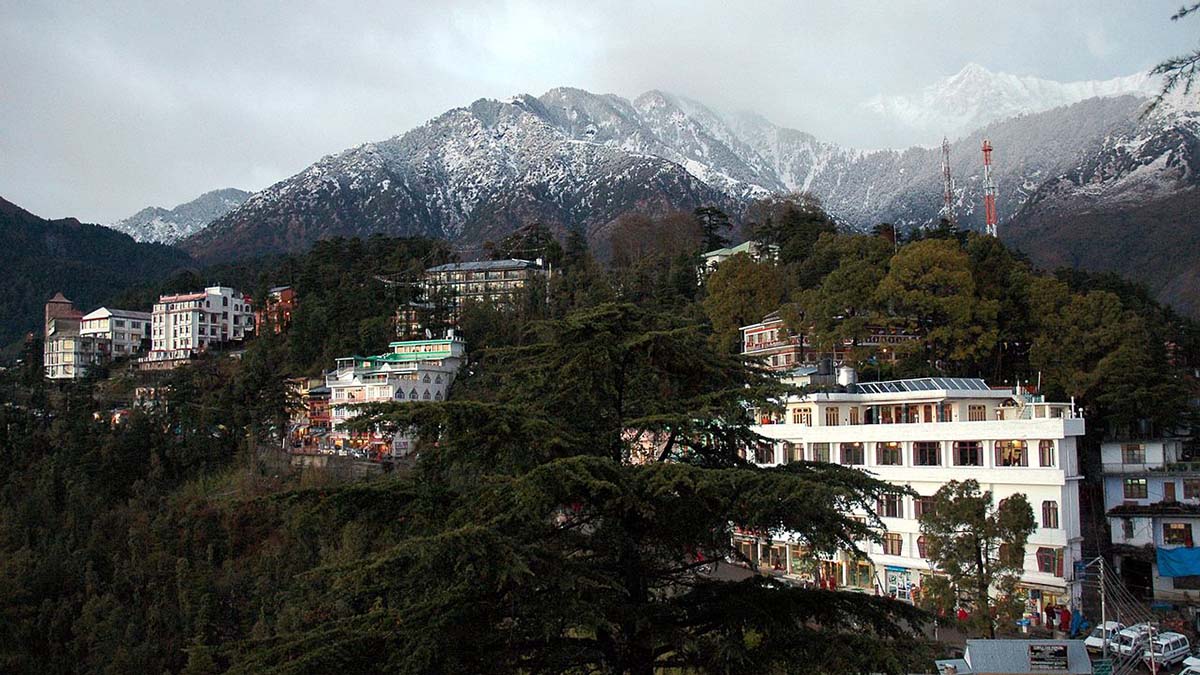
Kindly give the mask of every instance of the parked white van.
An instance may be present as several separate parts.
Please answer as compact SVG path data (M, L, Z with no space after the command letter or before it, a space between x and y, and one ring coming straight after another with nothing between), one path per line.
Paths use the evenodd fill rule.
M1123 656L1128 656L1140 654L1144 652L1149 639L1151 628L1147 623L1136 624L1118 632L1116 639L1116 652Z
M1109 651L1113 651L1118 633L1126 628L1124 624L1114 621L1107 621L1103 627L1097 626L1088 636L1084 641L1086 649L1098 652L1102 650L1105 637L1107 637L1109 645Z
M1173 632L1164 632L1155 636L1153 640L1147 647L1144 653L1143 660L1149 665L1153 653L1153 660L1160 666L1170 666L1181 662L1190 657L1190 645L1186 636Z

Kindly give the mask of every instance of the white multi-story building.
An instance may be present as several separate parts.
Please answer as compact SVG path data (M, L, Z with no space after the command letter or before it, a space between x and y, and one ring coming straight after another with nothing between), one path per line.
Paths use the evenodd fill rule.
M1168 600L1180 600L1200 597L1200 551L1195 544L1195 536L1200 530L1200 462L1193 461L1182 438L1152 438L1105 441L1101 446L1105 508L1110 527L1114 565L1125 587L1137 595Z
M100 338L80 334L80 319L71 317L55 317L48 322L45 329L43 349L43 362L45 377L54 380L80 379L87 376L91 368L108 360L108 342Z
M407 454L411 447L412 439L402 433L394 436L381 432L355 433L344 428L344 422L358 414L356 404L386 402L444 401L456 374L465 359L466 353L465 341L450 331L445 338L390 343L391 352L376 356L356 356L337 359L337 367L326 374L332 425L332 431L328 437L329 450L356 451L375 458Z
M161 296L153 309L151 324L151 352L141 363L145 368L170 368L185 362L193 356L215 344L243 341L254 329L254 314L249 297L234 288L212 286L201 292L177 295Z
M758 464L776 464L800 460L829 462L861 468L890 483L911 488L918 496L886 500L877 506L885 531L882 544L864 544L868 559L853 559L842 551L831 557L815 559L784 535L768 537L740 534L737 541L742 553L759 565L793 575L815 575L839 585L890 593L907 599L925 576L935 573L925 556L918 518L931 504L936 491L951 480L974 479L998 501L1017 493L1024 494L1033 509L1038 527L1028 540L1021 586L1029 612L1041 611L1045 604L1070 603L1073 562L1080 560L1082 539L1079 515L1079 471L1076 446L1084 431L1084 420L1076 416L1069 404L1049 403L1026 393L989 388L983 380L962 378L923 378L858 384L848 382L842 392L813 393L789 398L782 418L765 418L754 430L775 442L747 451Z
M90 336L108 341L111 347L111 355L115 358L132 355L142 350L144 340L149 340L151 336L151 313L101 307L83 316L80 325L80 335Z

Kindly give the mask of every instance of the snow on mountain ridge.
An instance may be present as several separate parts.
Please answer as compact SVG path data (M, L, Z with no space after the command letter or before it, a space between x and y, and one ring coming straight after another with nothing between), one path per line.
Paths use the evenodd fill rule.
M1157 93L1161 81L1145 72L1106 80L1061 82L1029 76L1020 76L990 71L977 63L969 63L956 74L943 78L915 93L891 96L878 95L861 104L863 108L918 134L929 143L943 135L956 138L995 121L1057 108L1091 98L1127 95L1150 97Z
M216 219L239 207L251 197L251 193L233 188L227 188L204 193L195 199L168 209L154 206L146 208L128 217L107 226L113 229L128 234L138 241L171 244L183 239L200 230Z

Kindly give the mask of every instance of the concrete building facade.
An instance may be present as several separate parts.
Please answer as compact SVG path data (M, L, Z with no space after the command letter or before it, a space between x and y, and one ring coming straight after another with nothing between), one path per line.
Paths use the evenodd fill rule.
M404 434L391 435L381 431L355 432L345 428L344 423L358 414L356 406L364 403L436 401L445 400L457 372L466 359L466 342L451 331L442 339L405 341L390 343L391 352L375 356L354 356L337 359L336 368L325 375L325 385L328 389L329 419L332 427L322 448L326 452L360 454L377 459L404 455L411 451L412 439Z
M990 389L983 380L962 378L923 378L851 385L841 392L815 393L788 398L784 415L764 418L754 430L771 441L747 450L747 458L763 466L803 460L856 466L885 481L912 489L919 496L896 499L877 505L885 529L883 544L865 543L867 559L853 559L844 553L823 557L812 557L784 533L770 536L748 534L738 537L742 553L756 564L788 574L910 599L925 577L937 573L926 558L918 520L938 489L951 480L975 479L997 501L1021 492L1030 501L1038 527L1027 543L1021 587L1029 612L1040 612L1046 604L1068 604L1079 592L1072 585L1072 566L1081 556L1082 537L1079 516L1079 470L1076 444L1084 432L1084 422L1067 404L1047 403L1039 397L1009 389Z
M151 313L102 307L85 315L81 319L80 331L82 335L109 340L113 358L133 355L148 347L151 336Z
M144 368L150 369L175 367L217 344L240 342L254 332L254 315L250 298L236 289L220 286L214 286L195 293L161 296L154 306L152 315L151 352L139 364Z
M1200 461L1193 461L1182 438L1106 440L1101 446L1106 516L1110 527L1114 566L1124 585L1138 595L1164 600L1200 600L1200 564L1189 570L1171 564L1172 570L1165 569L1161 557L1200 556L1195 542L1200 530Z

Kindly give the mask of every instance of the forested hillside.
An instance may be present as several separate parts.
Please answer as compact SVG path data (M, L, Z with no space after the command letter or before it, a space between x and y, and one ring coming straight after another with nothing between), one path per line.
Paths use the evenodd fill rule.
M752 439L745 402L769 407L781 386L734 354L733 328L778 309L823 340L851 339L873 322L925 333L895 366L884 366L866 349L854 353L864 379L937 373L986 377L994 383L1041 380L1051 396L1077 396L1094 434L1111 425L1174 419L1196 387L1185 371L1198 346L1197 329L1117 277L1040 273L992 239L941 229L898 244L888 228L873 235L840 235L815 203L778 202L760 216L754 236L782 247L778 265L734 257L697 285L698 254L726 232L712 212L674 215L674 238L623 248L612 269L599 266L581 236L544 246L562 273L509 309L469 305L461 324L472 358L445 403L396 404L365 410L358 424L416 428L422 440L420 458L412 469L350 484L284 466L276 449L290 404L285 378L320 373L339 355L381 352L392 337L389 318L408 287L386 284L449 257L442 244L420 239L333 240L305 253L214 271L245 286L292 283L301 296L289 333L257 338L239 361L215 355L149 381L128 375L56 389L32 370L4 372L0 388L11 401L0 414L0 670L14 673L650 672L672 668L711 672L912 672L927 667L934 650L918 633L928 615L889 599L785 586L762 576L738 582L697 576L692 571L730 555L730 522L752 530L793 529L812 550L832 550L880 536L879 521L857 522L845 514L896 489L838 465L799 463L759 469L736 452ZM115 425L95 413L129 401L134 385L161 384L166 400ZM630 465L629 429L667 437L660 462ZM167 285L129 290L150 297Z
M81 223L74 219L44 220L0 198L0 351L10 347L28 331L40 331L43 304L56 292L61 291L84 311L89 311L136 283L165 278L173 272L192 263L187 253L163 245L137 243L129 236L101 226ZM149 310L148 304L129 308Z

